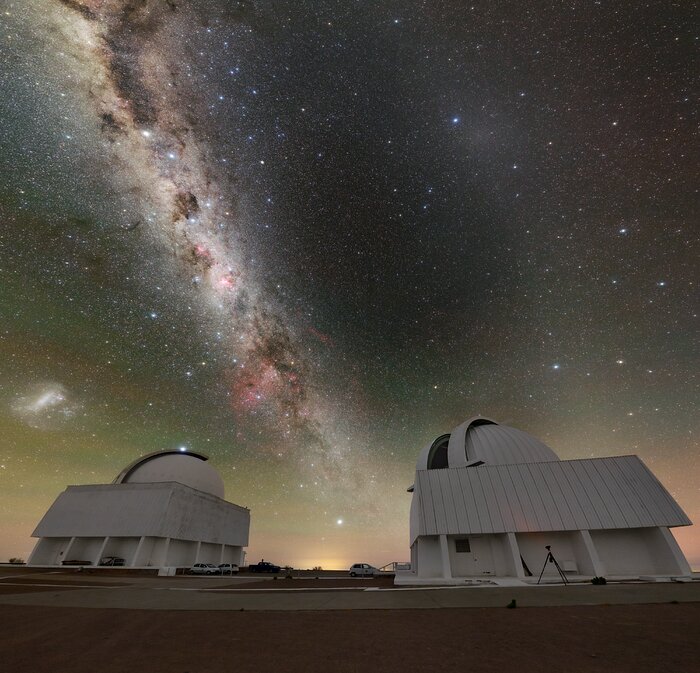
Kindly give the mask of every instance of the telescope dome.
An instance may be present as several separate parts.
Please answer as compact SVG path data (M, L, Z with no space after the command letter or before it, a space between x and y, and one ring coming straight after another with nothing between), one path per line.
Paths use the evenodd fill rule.
M143 483L176 482L217 497L223 499L225 494L224 484L220 475L208 462L208 458L202 454L189 451L172 451L156 452L140 458L125 468L116 479L114 483Z

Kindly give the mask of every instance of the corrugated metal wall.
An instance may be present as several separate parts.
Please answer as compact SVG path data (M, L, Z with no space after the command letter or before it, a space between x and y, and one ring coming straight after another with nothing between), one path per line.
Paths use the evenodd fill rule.
M417 471L415 496L420 500L419 535L615 529L645 527L691 525L689 519L671 496L637 456L617 457L504 465L492 465Z

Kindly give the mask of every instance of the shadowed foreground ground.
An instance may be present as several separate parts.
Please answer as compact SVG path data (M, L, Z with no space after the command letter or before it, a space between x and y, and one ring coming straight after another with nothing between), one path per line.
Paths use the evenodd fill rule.
M700 603L677 604L519 608L473 608L461 609L282 612L165 611L90 609L0 605L0 660L3 670L14 673L154 673L299 672L312 673L435 671L502 671L552 673L604 672L609 673L687 673L695 670L700 660Z

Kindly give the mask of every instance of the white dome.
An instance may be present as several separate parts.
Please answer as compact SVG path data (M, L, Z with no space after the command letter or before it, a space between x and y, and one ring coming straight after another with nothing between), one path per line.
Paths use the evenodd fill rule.
M224 484L220 475L207 461L207 457L193 452L163 451L144 456L125 468L115 480L115 483L140 483L177 482L223 499L225 494Z
M456 428L448 435L443 435L422 450L417 461L417 469L439 469L483 464L494 465L559 461L558 457L551 449L538 439L520 430L499 424L489 419L478 417L466 421Z

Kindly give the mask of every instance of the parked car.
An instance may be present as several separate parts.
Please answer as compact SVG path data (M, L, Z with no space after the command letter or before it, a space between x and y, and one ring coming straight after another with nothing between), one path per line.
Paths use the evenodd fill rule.
M187 571L189 574L204 575L210 575L221 574L221 571L219 567L211 563L196 563Z
M239 570L239 566L237 564L223 563L218 566L222 574L238 574Z
M251 565L248 568L251 573L255 572L256 573L277 573L281 571L281 567L266 561L260 561L259 563Z
M351 566L349 573L351 577L362 576L373 576L378 575L380 571L376 568L366 563L356 563Z
M125 559L120 557L110 556L106 556L108 557L103 557L100 561L99 566L125 566Z

